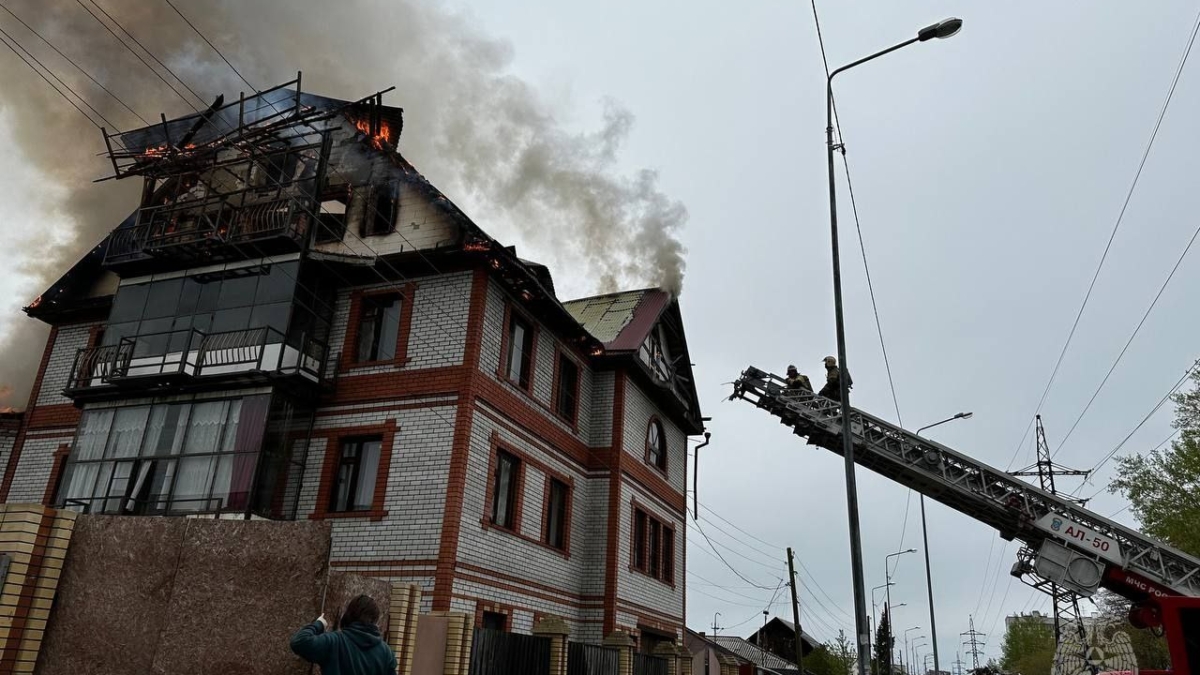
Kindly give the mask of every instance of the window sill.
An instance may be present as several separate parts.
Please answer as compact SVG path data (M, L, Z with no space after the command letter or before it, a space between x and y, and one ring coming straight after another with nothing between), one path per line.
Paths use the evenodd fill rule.
M356 370L363 370L376 367L387 366L404 367L409 363L409 358L400 358L398 359L368 361L356 361L345 364L342 369L343 372L352 372Z
M369 519L373 521L379 521L385 518L389 513L384 510L368 510L364 511L324 512L309 514L309 520L339 519L354 518L365 519Z
M647 460L645 463L648 467L657 473L663 478L669 480L669 475L666 467L660 467L656 464Z
M578 416L573 420L566 417L556 411L549 404L537 399L533 392L532 385L532 381L528 388L521 386L519 382L510 378L502 371L497 370L496 373L497 378L502 382L510 385L515 389L522 393L532 404L558 421L568 426L574 436L579 434L578 425Z
M567 549L562 549L556 548L541 540L530 537L512 529L507 528L492 524L488 519L484 518L481 523L483 529L496 531L538 546L566 560L570 559L569 543Z
M578 415L576 414L574 418L563 415L558 411L554 409L553 414L558 420L570 427L574 434L578 434Z
M629 570L641 576L645 577L674 590L676 589L676 584L673 582L668 582L651 575L646 571L639 568L633 565L629 565Z

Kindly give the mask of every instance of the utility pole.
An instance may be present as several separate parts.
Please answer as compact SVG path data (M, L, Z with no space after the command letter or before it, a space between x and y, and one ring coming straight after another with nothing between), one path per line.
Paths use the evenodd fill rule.
M1086 500L1074 499L1061 495L1056 491L1055 476L1083 476L1085 481L1090 472L1068 468L1053 462L1046 438L1040 415L1036 415L1036 434L1037 460L1035 464L1012 473L1013 476L1031 477L1037 476L1041 489L1054 495L1085 505ZM1046 582L1044 586L1034 585L1047 593L1052 597L1055 643L1061 643L1064 629L1074 628L1082 640L1086 643L1086 632L1079 609L1077 595L1051 582Z
M969 619L969 631L959 634L968 638L963 641L964 646L969 646L973 665L972 670L976 670L980 667L979 662L979 648L987 644L978 640L981 637L986 637L986 634L980 633L975 630L973 620L973 615Z
M717 622L717 618L720 614L720 612L716 612L714 615L712 627L714 637L717 635L720 628Z
M794 569L793 554L792 548L788 546L787 553L792 601L793 622L795 626L795 641L796 661L799 672L803 675L804 671L803 664L803 634L800 621L800 607L798 597L797 577Z

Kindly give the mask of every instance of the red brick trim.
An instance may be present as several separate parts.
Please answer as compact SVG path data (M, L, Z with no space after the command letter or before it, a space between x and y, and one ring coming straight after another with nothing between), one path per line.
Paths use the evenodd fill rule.
M0 503L7 502L9 494L24 444L25 434L29 418L36 408L36 404L42 385L46 369L59 333L59 326L53 326L50 331L30 394L26 408L27 413L22 423L23 428L19 432L8 460L0 486Z
M357 289L351 293L347 324L340 365L343 371L382 365L405 366L409 360L407 354L417 287L415 281L397 287L393 286L371 290ZM361 324L363 299L383 296L399 296L401 300L401 313L394 359L361 362L357 360L358 338L359 328Z
M578 434L578 424L579 410L581 406L580 395L581 385L584 369L578 360L566 351L555 340L552 387L550 408L557 418L570 425L574 433ZM575 408L572 416L568 417L562 415L558 410L558 403L560 391L561 362L564 357L576 365L577 373L574 392Z
M644 453L644 461L646 465L651 467L665 476L667 475L669 446L667 445L666 428L657 414L652 414L647 421L645 432L643 436ZM650 454L649 431L651 427L656 424L658 425L660 444L662 447L662 467L651 461Z
M64 443L59 445L54 454L52 467L48 479L42 502L45 506L50 506L55 496L62 473L66 462L69 456L71 448L70 444Z
M477 412L501 427L504 431L547 454L557 454L561 460L575 466L579 471L592 477L607 475L606 471L602 473L597 467L608 467L607 463L601 462L600 454L608 450L583 446L586 456L582 459L573 451L566 451L527 429L521 427L511 419L497 406L492 406L482 394L478 400L481 405L476 406Z
M524 453L519 451L507 444L501 442L498 433L492 432L490 440L488 468L484 507L481 521L484 528L507 532L521 536L521 528L523 519L526 468L530 463L530 458ZM500 451L517 458L517 474L514 481L515 497L513 501L513 518L511 527L504 527L493 522L494 516L495 476Z
M87 343L87 348L92 348L98 345L107 325L105 324L96 324L89 327L89 333Z
M575 599L581 596L573 596L565 598L539 591L527 589L520 586L470 574L460 574L458 578L465 581L500 590L508 594L518 594L530 598L534 598L578 609L601 609L600 601L593 600L589 603Z
M503 604L488 600L481 599L476 601L475 619L474 628L483 628L483 613L488 612L498 614L502 614L505 618L503 632L511 632L512 628L513 615L516 608L510 605Z
M536 374L537 357L540 335L540 324L525 310L516 306L512 301L506 300L501 336L500 360L497 366L496 374L503 381L509 382L518 389L533 397ZM529 326L532 333L531 338L531 351L529 355L529 380L527 386L522 387L518 379L511 379L507 371L509 360L509 350L513 348L509 339L511 319L515 311Z
M457 562L456 569L478 574L540 590L547 593L557 594L571 598L575 598L585 602L599 603L603 601L603 595L594 595L580 594L574 591L559 588L535 581L515 576L469 563L463 562Z
M316 502L310 519L343 518L369 518L375 521L382 520L387 514L384 505L392 455L394 450L396 424L393 418L379 425L315 430L312 438L325 438L326 444ZM366 511L333 512L329 510L330 499L342 443L347 439L375 435L381 436L380 455L371 509Z
M611 460L608 497L603 634L608 635L616 628L617 600L619 573L621 500L622 486L622 462L624 454L621 449L623 440L625 408L625 373L617 370L614 374L613 391L613 408L612 449L609 455Z
M366 567L370 566L389 567L423 567L427 566L431 567L437 564L437 559L414 559L410 560L400 559L385 559L377 560L358 559L346 561L331 561L331 566L339 568L346 567Z
M392 403L399 399L451 394L456 396L473 373L461 365L407 371L364 374L342 373L337 380L336 389L331 397L322 403L326 405L340 405L352 403Z
M485 269L477 268L473 275L462 371L460 378L454 431L440 543L432 597L432 610L449 612L453 587L454 571L462 522L469 457L474 404L479 383L485 379L479 369L489 278Z
M683 617L679 616L673 616L656 609L622 598L618 601L624 610L634 614L650 614L666 620L670 622L678 622L677 627L681 627L683 622Z
M78 424L81 417L82 411L71 404L53 404L34 407L26 416L26 428L31 430L36 429L75 428Z
M315 413L316 418L328 418L369 413L384 413L401 411L405 410L422 409L450 406L455 405L455 400L444 400L423 401L390 405L371 405L357 406L347 409L337 409L323 408Z

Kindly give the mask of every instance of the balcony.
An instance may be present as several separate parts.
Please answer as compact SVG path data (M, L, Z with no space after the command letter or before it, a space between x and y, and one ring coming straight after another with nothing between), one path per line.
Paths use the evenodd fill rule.
M209 264L302 250L309 227L311 210L295 198L285 197L252 204L236 205L228 195L143 208L139 210L135 226L113 231L104 260L105 267L135 274L178 268L182 265Z
M91 400L162 391L191 391L247 384L283 384L302 392L321 388L329 349L324 342L305 336L289 338L274 328L252 328L227 332L209 333L194 329L125 337L118 344L79 349L64 394L75 400Z

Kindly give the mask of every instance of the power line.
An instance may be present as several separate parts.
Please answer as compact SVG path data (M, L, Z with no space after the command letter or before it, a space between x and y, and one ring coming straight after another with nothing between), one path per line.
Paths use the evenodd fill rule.
M73 107L91 123L99 129L103 128L77 104L72 100L52 82L39 70L9 42L6 38L0 37L0 41L37 74L57 93L61 96Z
M65 82L60 78L54 72L27 49L13 36L0 27L0 33L18 47L31 59L65 89L70 92L94 114L107 124L108 126L116 128L116 126Z
M1103 379L1059 445L1054 454L1058 453L1089 409L1110 378L1149 316L1200 234L1200 226L1198 226L1193 233L1177 260L1135 328Z
M1040 412L1049 393L1087 305L1121 224L1159 131L1183 70L1191 51L1200 27L1200 12L1198 12L1196 20L1164 101L1132 181L1086 293L1042 395L1034 415Z
M183 21L205 41L243 82L258 94L258 89L245 78L241 73L225 56L170 0L164 0L180 17Z
M149 127L150 123L103 84L79 65L72 59L10 9L0 1L0 8L9 14L28 30L40 39L60 56L67 61L86 77L136 117L145 125Z

